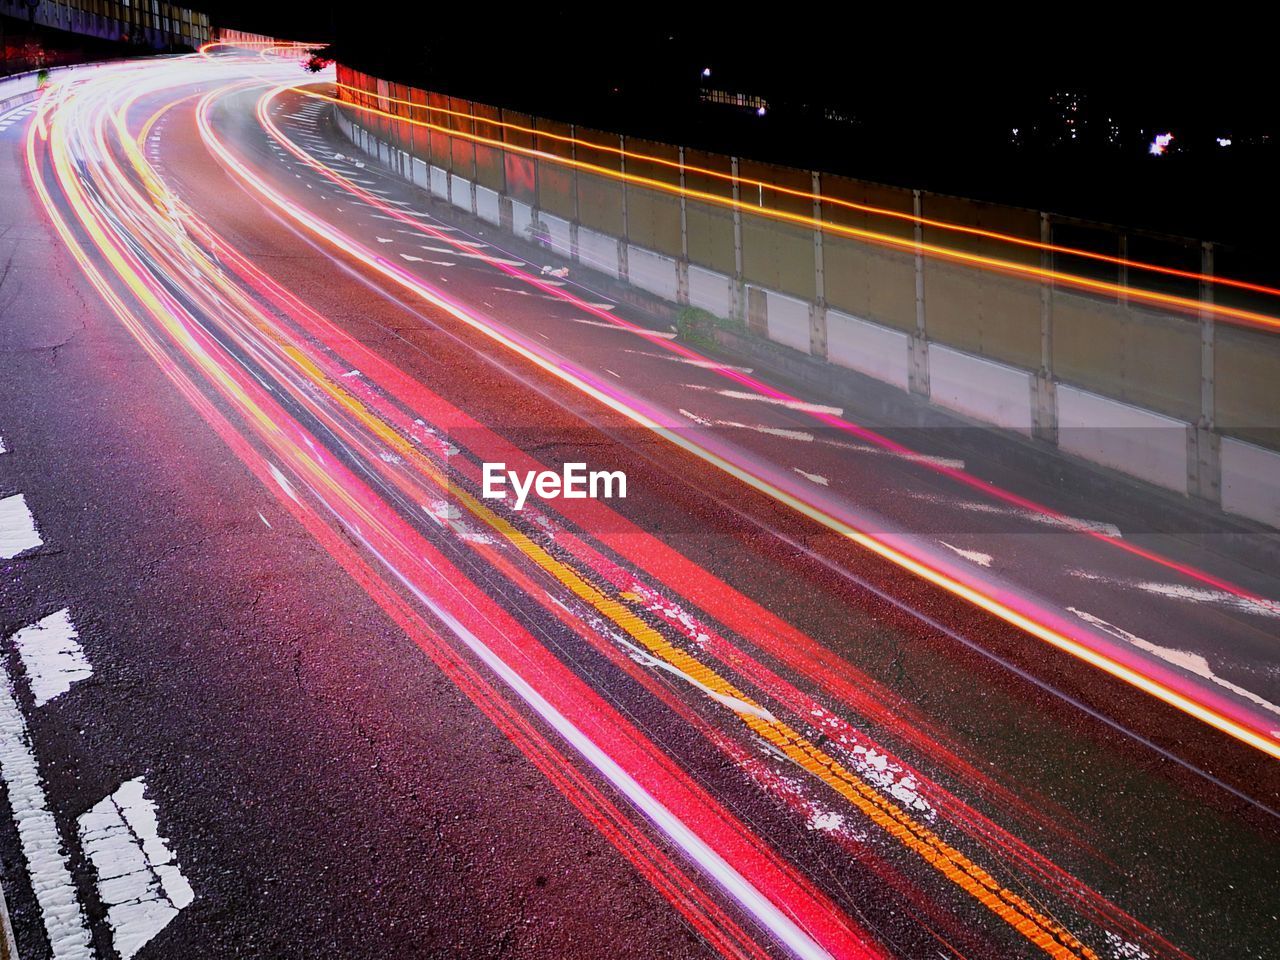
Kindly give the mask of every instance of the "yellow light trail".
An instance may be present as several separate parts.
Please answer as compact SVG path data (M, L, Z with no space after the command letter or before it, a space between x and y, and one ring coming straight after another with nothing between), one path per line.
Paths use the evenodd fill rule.
M687 174L692 173L712 179L827 205L962 234L980 237L1040 251L1067 255L1128 268L1280 297L1280 289L1260 284L1149 263L950 222L798 189L656 156L509 122L385 95L335 81L333 86L368 98L381 100L528 135L667 168ZM338 98L340 102L363 109L368 107ZM384 114L401 121L414 122L397 114ZM446 127L435 127L454 135L463 133ZM746 205L752 212L763 208L762 204ZM304 87L294 87L299 92L306 92ZM1135 289L1124 285L1125 290Z
M201 131L213 152L241 182L318 237L403 288L440 309L600 403L755 490L791 508L885 560L1123 682L1269 756L1280 760L1280 740L1254 729L1021 612L1012 607L803 500L689 439L683 432L673 430L515 340L458 305L432 292L404 273L387 265L371 252L333 230L276 193L241 164L213 134L205 115L214 93L201 100ZM293 86L287 84L275 88L263 97L264 104Z

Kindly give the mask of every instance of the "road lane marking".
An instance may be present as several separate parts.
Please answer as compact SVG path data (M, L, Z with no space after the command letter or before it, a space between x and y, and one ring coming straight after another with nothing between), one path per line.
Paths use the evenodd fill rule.
M0 500L0 559L10 559L44 544L36 526L34 518L27 506L24 495L18 494Z
M13 638L26 671L36 707L40 707L69 690L74 683L92 676L93 671L78 640L78 634L68 609L64 608L18 631Z
M155 802L145 796L145 778L139 777L126 782L79 818L78 828L84 852L96 870L98 895L107 907L107 919L112 931L113 943L122 960L129 960L194 900L194 893L159 830Z
M0 688L0 775L3 779L32 886L49 942L53 960L92 960L91 936L80 905L56 823L48 804L26 721L16 702L12 678L7 669L0 668L4 678Z
M814 403L770 396L766 394L730 389L725 389L699 384L683 384L688 389L712 392L724 397L732 399L750 400L783 407L800 412L826 414L834 416L841 416L843 412L842 408Z
M969 561L976 563L984 567L990 567L994 559L991 555L974 550L970 550L955 546L945 541L937 541L943 546Z
M0 454L8 453L3 436L0 436Z
M1167 599L1199 604L1208 604L1237 612L1268 618L1280 618L1280 607L1268 600L1257 601L1225 591L1212 590L1175 583L1141 580L1123 580L1106 576L1082 569L1075 569L1068 571L1072 576L1088 581L1137 590Z
M811 482L823 486L829 486L829 479L824 476L805 471L797 467L793 467L794 472L802 476Z
M920 501L951 507L972 513L1012 517L1039 525L1080 533L1094 533L1113 538L1120 538L1122 534L1118 527L1109 523L1061 515L1042 514L1028 509L978 501L954 500L948 497L918 492L908 492L907 496Z
M1124 629L1077 608L1068 606L1068 610L1087 623L1158 657L1221 686L1273 713L1280 714L1280 707L1257 694L1217 675L1209 665L1207 659L1201 655L1175 648L1167 647L1150 642Z

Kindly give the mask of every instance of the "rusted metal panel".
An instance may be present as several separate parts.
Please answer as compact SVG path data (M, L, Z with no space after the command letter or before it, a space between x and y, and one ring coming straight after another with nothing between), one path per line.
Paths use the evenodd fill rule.
M550 160L536 159L538 180L537 193L537 206L555 215L571 221L577 216L575 173L570 166ZM536 129L535 146L541 152L571 160L574 152L571 141L572 131L570 125L538 117L534 124Z
M501 193L506 192L503 153L500 147L477 143L474 148L475 156L476 183ZM489 141L502 142L502 128L497 125L501 120L501 111L495 107L475 102L472 106L476 119L474 127L477 135Z
M433 126L430 132L430 148L434 165L449 170L452 164L452 153L451 138L447 132L451 128L448 115L449 105L449 98L433 92L428 92L429 113Z
M471 103L465 99L450 97L448 103L450 114L450 129L468 136L451 136L451 152L452 160L450 168L454 173L469 180L474 176L475 153L473 140L467 137L474 134L474 122L471 116Z
M503 155L504 173L508 194L513 200L530 205L537 204L537 177L535 164L532 158L515 150L506 149ZM503 108L500 113L503 124L503 142L518 148L533 149L534 137L530 131L533 121L529 115Z

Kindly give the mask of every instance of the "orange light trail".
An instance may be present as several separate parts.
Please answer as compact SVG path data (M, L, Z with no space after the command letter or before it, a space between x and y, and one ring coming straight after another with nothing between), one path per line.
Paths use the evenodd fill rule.
M203 118L200 127L212 151L241 182L315 235L405 289L464 322L545 371L707 463L841 535L883 559L1125 683L1271 757L1280 760L1280 741L1265 727L1243 714L1238 719L1079 641L976 587L960 580L805 501L667 427L660 420L632 406L501 331L459 305L424 287L409 274L335 231L266 186L226 149ZM277 87L270 96L292 87Z
M656 156L512 123L385 95L335 81L333 86L372 99L376 99L528 135L671 169L790 197L962 234L980 237L1044 252L1067 255L1137 270L1280 297L1280 289L1260 284L1154 264L940 220L784 186ZM371 109L364 105L339 98L337 102L361 109ZM448 127L432 126L451 135L463 134ZM381 114L403 122L414 122L397 114ZM750 211L757 211L763 207L763 203L744 207ZM290 88L301 93L308 93L306 87L297 86ZM549 155L539 155L543 159L565 159ZM825 229L827 221L813 220Z
M700 828L734 846L788 911L825 944L839 944L846 956L880 956L876 945L858 941L862 931L841 926L827 903L779 863L771 850L736 834L737 819L717 805L698 806L696 790L627 718L595 698L537 642L525 647L522 630L396 515L394 507L339 464L328 464L273 394L157 280L166 273L202 309L226 319L227 335L276 374L273 358L260 357L250 336L256 331L299 376L302 403L338 434L347 416L438 486L449 479L397 429L391 411L362 399L307 353L223 268L217 253L282 299L287 313L310 318L312 311L291 295L278 291L172 196L142 156L139 145L173 100L145 119L140 136L127 130L127 110L144 92L105 89L103 95L124 97L121 106L96 123L93 144L103 159L90 173L104 202L125 215L114 221L90 199L68 137L85 117L51 106L48 157L63 195L94 248L177 350L336 519L406 586L419 583L457 590L463 598L448 609L528 674L592 736L638 763L645 783L667 782L665 797L685 796L684 812L702 810ZM221 413L115 290L64 220L45 183L34 125L26 144L28 171L60 237L112 310L188 399L279 501L616 846L727 956L760 956L762 952L713 902L697 899L696 885L601 795L471 668L331 524L270 473L276 468ZM883 830L1054 958L1096 956L1051 914L894 804L793 726L766 713L765 700L753 698L727 674L668 641L629 605L634 600L605 585L577 562L545 551L503 517L455 487L458 500L521 557L613 623L650 653L731 702L742 724L845 798ZM211 103L232 85L203 96L195 115L202 138L221 163L252 192L336 250L489 337L637 424L891 562L1078 657L1099 656L1096 666L1233 736L1231 718L1197 714L1177 700L1181 694L1148 677L1149 689L1122 674L1129 667L1094 651L1070 649L1073 642L991 597L800 499L666 427L659 419L517 340L274 191L220 141L208 117ZM111 129L141 182L141 192L116 164L104 131ZM418 483L371 456L371 469L414 494ZM129 235L161 261L154 267L115 231ZM259 117L266 120L265 105L283 86L259 100ZM471 545L482 556L491 548Z

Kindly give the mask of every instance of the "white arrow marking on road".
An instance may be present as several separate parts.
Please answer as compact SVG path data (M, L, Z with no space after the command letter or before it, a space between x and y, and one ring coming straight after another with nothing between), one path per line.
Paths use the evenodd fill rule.
M793 470L813 483L824 486L829 486L829 480L825 477L820 475L807 472L797 467L793 467Z
M27 507L24 495L18 494L0 500L0 559L10 559L28 550L41 546L43 542L36 527L34 518Z
M1257 694L1217 675L1211 668L1206 658L1199 654L1154 644L1117 626L1070 605L1068 610L1084 621L1111 635L1149 652L1170 663L1218 684L1273 713L1280 714L1280 707Z
M0 689L0 774L3 778L23 854L30 872L31 883L54 960L92 960L91 939L69 870L56 822L48 805L25 719L16 703L11 676L0 666L3 679Z
M0 454L6 453L7 451L4 440L2 436L0 436Z
M155 804L145 796L145 779L140 777L127 782L80 817L78 823L83 849L97 871L99 896L107 907L115 948L123 960L129 960L194 900L194 893L159 830Z
M75 682L91 677L93 672L78 641L78 634L66 608L18 631L13 637L27 674L36 707L42 706L70 689Z
M990 567L994 559L991 555L977 551L961 548L944 541L938 540L940 544L964 558L985 567Z

